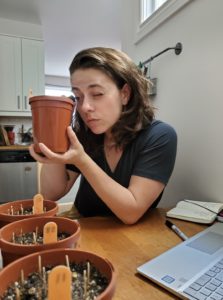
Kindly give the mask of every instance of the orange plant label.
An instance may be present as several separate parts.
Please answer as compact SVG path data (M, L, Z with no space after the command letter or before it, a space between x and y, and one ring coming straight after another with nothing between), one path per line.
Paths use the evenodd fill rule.
M62 265L61 265L54 267L50 273L49 272L48 285L48 300L63 300L61 299L71 300L72 282L72 274L70 268Z
M49 222L45 224L43 230L43 244L45 244L57 242L57 230L58 232L57 224L54 222Z
M39 214L44 212L43 207L43 202L44 200L42 195L40 194L36 194L33 198L33 213L35 214Z

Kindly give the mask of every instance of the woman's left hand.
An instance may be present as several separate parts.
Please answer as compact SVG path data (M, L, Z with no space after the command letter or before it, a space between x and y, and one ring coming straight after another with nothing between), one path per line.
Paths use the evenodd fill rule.
M31 145L29 149L30 153L34 159L35 159L41 163L58 163L69 164L73 164L77 166L81 164L86 154L83 147L79 141L76 135L72 129L70 125L67 129L67 132L70 143L70 147L69 148L65 153L59 154L52 151L44 144L43 143L39 143L39 147L42 153L45 157L42 156L38 154L34 151L34 145Z

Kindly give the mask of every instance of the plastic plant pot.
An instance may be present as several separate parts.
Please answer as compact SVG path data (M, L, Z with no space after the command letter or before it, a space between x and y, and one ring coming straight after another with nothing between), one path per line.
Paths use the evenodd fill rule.
M112 264L106 259L91 252L89 252L71 249L55 249L35 253L24 257L17 260L8 265L0 271L0 298L1 298L10 285L17 281L21 278L21 269L24 273L24 278L26 279L28 275L34 272L39 272L39 257L41 257L41 267L50 265L55 266L62 265L66 265L65 255L67 255L69 259L69 263L79 263L83 262L88 261L107 278L108 284L104 291L96 297L96 300L109 300L113 298L115 291L117 279L116 276L116 272Z
M43 216L54 216L57 214L58 210L58 206L57 202L49 200L44 200L43 205L45 209L45 212L40 214L10 214L11 209L13 209L13 212L19 211L21 207L22 206L24 210L27 209L32 209L33 203L33 199L26 199L24 200L19 200L10 202L3 204L0 205L0 228L8 224L9 223L20 220Z
M3 266L5 266L11 262L26 255L36 252L50 249L61 248L76 248L78 241L80 237L80 226L78 222L67 218L59 217L39 217L16 221L5 226L0 229L0 246L2 254L3 262ZM39 233L42 233L44 225L49 222L53 222L57 224L58 233L66 233L66 238L59 240L55 242L43 244L37 244L39 243L29 245L25 244L19 244L12 241L12 236L20 236L22 231L23 234L35 232L37 228Z
M63 153L67 151L69 147L69 140L67 134L67 128L71 123L73 110L74 106L74 102L69 98L65 97L49 96L35 96L28 99L31 106L32 116L33 136L34 144L34 148L37 153L41 153L38 143L44 143L48 148L54 152L59 153Z

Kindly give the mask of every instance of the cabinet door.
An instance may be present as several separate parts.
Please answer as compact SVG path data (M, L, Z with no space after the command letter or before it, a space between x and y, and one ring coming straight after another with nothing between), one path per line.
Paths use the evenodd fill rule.
M30 106L28 100L30 90L32 90L33 95L44 95L44 59L44 55L43 42L41 41L25 39L22 39L22 63L23 85L23 111L30 111Z
M38 192L37 175L37 164L34 162L18 162L14 163L0 163L0 172L1 176L0 187L1 192L0 195L0 203L5 202L23 199L32 199L34 195Z
M22 110L22 91L21 68L21 43L19 38L4 36L0 36L0 110L4 112L5 111L11 111L13 112Z

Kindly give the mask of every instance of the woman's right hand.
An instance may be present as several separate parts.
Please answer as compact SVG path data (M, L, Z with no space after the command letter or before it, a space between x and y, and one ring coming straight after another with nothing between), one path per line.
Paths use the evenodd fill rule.
M39 143L39 147L41 151L44 156L35 152L34 147L32 144L29 148L30 155L36 160L41 163L48 163L59 164L57 163L66 164L73 164L79 168L84 161L87 155L73 130L72 129L70 125L67 129L68 136L70 141L70 146L68 150L65 153L59 154L52 151L44 144L43 143Z

